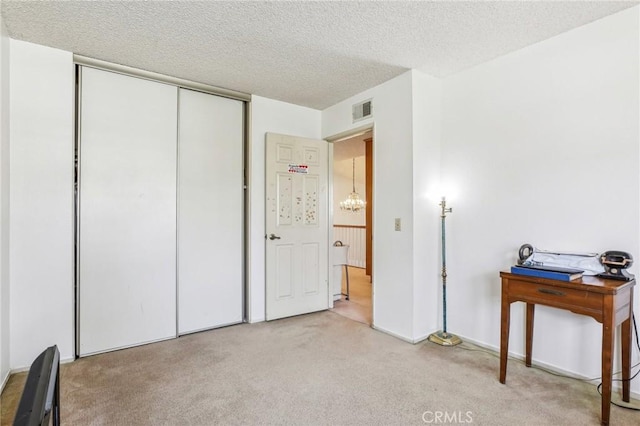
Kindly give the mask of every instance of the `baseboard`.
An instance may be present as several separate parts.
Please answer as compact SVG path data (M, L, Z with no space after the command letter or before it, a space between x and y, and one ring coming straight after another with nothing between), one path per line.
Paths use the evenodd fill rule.
M11 373L10 369L5 375L5 376L0 383L0 393L1 395L6 385L11 374Z
M405 342L412 343L413 345L414 341L411 338L404 336L398 334L372 324L371 327L372 328L378 331L382 332L391 336L399 339Z
M414 339L412 343L417 344L422 342L426 340L433 332L429 332L431 333L428 333L415 339Z
M27 367L21 366L23 367L17 367L10 370L9 375L10 376L14 374L20 373L22 372L29 371L29 370L31 366L25 366ZM69 358L65 358L60 360L60 363L63 364L71 363L71 362L75 361L75 358L71 357Z
M384 333L392 336L401 340L412 344L416 344L425 341L429 336L433 332L430 332L417 338L411 338L397 334L386 329L376 326L375 324L371 324L371 328Z
M588 380L592 377L588 377L576 372L567 370L552 364L546 363L540 360L532 359L532 364L555 373L581 380ZM463 341L474 345L493 353L499 358L499 347L482 342L466 337L458 335ZM514 353L510 351L508 354L509 358L517 359L524 362L526 355ZM632 399L640 400L640 393L631 390L630 392ZM613 382L612 390L621 390L621 386L617 382ZM596 379L591 382L598 383L600 379Z

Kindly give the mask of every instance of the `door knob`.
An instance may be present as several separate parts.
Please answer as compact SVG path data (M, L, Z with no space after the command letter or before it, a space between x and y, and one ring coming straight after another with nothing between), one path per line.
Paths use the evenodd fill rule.
M272 233L272 234L269 235L269 239L272 240L281 239L281 237L277 236L276 235Z

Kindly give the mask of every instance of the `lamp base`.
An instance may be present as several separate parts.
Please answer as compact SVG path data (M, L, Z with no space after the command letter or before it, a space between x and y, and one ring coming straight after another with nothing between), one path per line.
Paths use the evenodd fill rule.
M462 343L462 340L457 336L447 332L446 333L442 331L438 331L429 335L428 340L431 342L438 344L442 346L454 346Z

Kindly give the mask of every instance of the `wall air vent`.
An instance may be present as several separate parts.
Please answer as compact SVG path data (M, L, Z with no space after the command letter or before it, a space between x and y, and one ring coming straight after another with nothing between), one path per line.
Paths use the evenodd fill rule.
M372 117L373 111L372 104L372 100L371 99L352 105L352 111L353 123L367 119Z

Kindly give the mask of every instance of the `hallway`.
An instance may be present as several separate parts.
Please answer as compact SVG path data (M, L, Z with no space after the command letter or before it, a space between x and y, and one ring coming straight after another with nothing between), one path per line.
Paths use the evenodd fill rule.
M334 307L332 311L352 320L371 325L372 321L372 285L363 268L349 267L350 296L350 300L346 300L344 294L340 300L334 302ZM343 271L342 290L346 293L346 279Z

